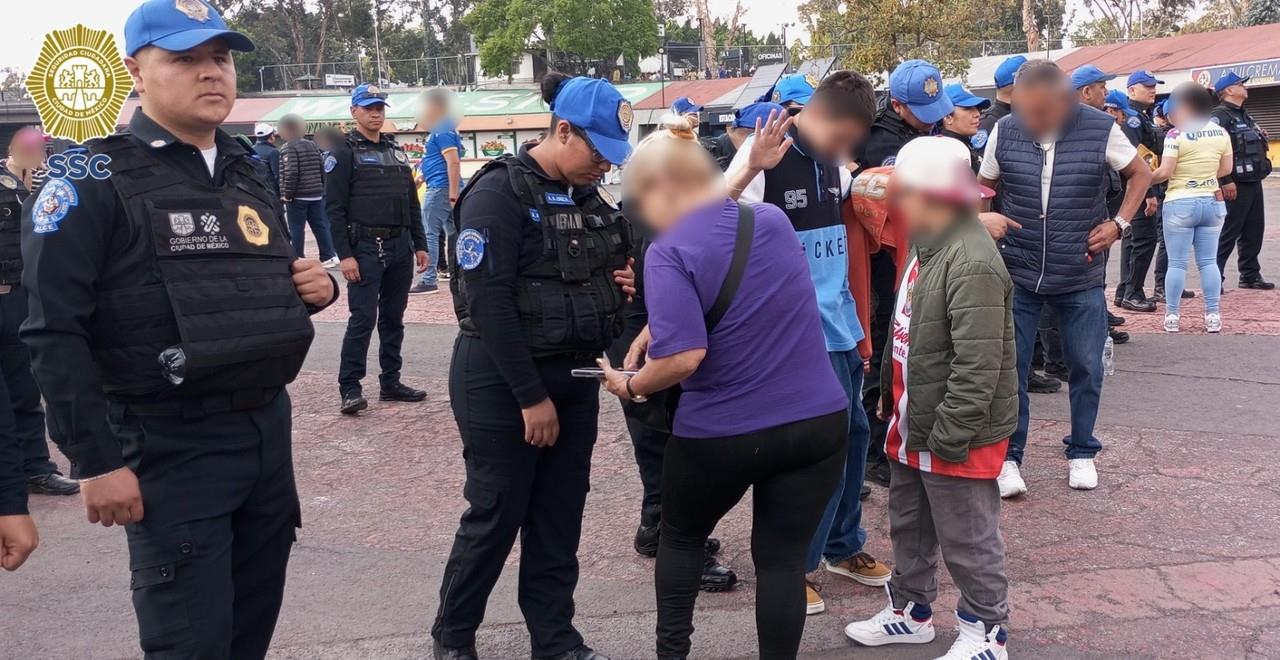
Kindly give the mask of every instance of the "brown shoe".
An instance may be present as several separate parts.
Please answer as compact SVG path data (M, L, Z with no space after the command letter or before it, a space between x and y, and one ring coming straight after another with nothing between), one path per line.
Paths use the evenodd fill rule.
M813 615L821 613L825 611L825 603L820 594L821 589L817 584L806 579L805 581L807 602L806 615Z
M825 561L823 563L827 571L839 575L850 578L864 585L876 587L883 586L889 582L892 572L889 567L878 561L865 552L861 552L848 559L833 563Z

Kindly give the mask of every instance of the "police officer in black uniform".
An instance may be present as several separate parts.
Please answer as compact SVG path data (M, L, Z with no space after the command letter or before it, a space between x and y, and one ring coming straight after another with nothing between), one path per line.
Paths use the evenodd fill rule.
M609 195L594 185L612 164L622 164L631 151L627 139L634 118L631 106L605 79L569 78L553 72L542 81L543 99L550 104L554 122L545 139L513 156L495 159L470 180L454 210L456 256L451 284L461 331L455 345L450 376L451 401L462 439L467 476L463 494L470 506L463 515L443 577L438 611L432 631L435 659L475 659L475 633L484 615L486 603L518 533L521 539L519 603L532 639L534 660L608 660L585 645L573 622L578 547L599 409L598 380L572 377L572 369L590 366L621 332L623 303L634 291L634 277L627 263L631 245L629 226Z
M994 80L996 88L995 97L990 106L983 111L980 120L978 133L971 139L973 149L984 150L991 131L999 120L1012 112L1012 88L1017 71L1028 59L1022 55L1015 55L1004 60L998 66L994 75Z
M1154 186L1149 190L1140 216L1134 219L1128 236L1122 241L1120 278L1115 295L1115 305L1134 312L1155 312L1156 302L1146 296L1145 281L1155 255L1162 222L1158 214L1160 189ZM1156 129L1151 113L1156 97L1156 86L1163 83L1145 69L1131 73L1126 82L1130 113L1121 122L1122 127L1136 134L1140 152L1148 164L1154 166L1158 164L1158 157L1163 151L1163 135Z
M882 101L874 123L854 158L860 169L885 166L892 165L900 148L916 137L930 134L940 117L917 117L909 106L945 97L942 87L925 89L921 80L942 79L935 66L921 60L910 60L898 66L890 76L890 92ZM891 254L883 250L871 255L871 309L870 330L872 353L863 383L863 403L870 426L866 480L888 487L889 467L883 452L888 423L875 414L880 400L879 376L884 346L891 322L897 282L897 269ZM948 102L945 115L955 108Z
M25 128L18 131L11 140L9 157L0 163L0 368L0 435L10 437L21 446L23 455L22 465L27 491L34 494L73 495L79 492L79 484L59 473L49 454L44 413L39 389L31 373L30 353L19 337L19 327L27 315L27 295L21 284L21 205L31 187L40 185L43 180L44 141L37 128Z
M754 131L757 119L762 123L767 120L771 110L780 114L784 110L781 105L770 102L756 102L743 107L735 111L733 120L720 135L700 138L700 144L708 151L719 166L722 172L727 170L739 148Z
M1265 215L1262 182L1271 172L1272 166L1268 158L1268 135L1242 107L1249 97L1245 83L1250 79L1229 71L1216 81L1213 88L1221 103L1212 113L1211 119L1226 129L1231 138L1234 155L1233 172L1219 180L1228 210L1220 238L1217 260L1224 277L1226 264L1238 242L1239 288L1270 290L1275 288L1275 284L1263 279L1258 258L1262 247L1265 223Z
M342 274L348 283L349 320L342 346L338 380L343 414L353 415L368 407L360 385L366 371L368 345L376 324L379 336L380 400L422 402L427 392L408 387L401 382L401 347L404 335L403 319L415 266L419 274L427 269L428 248L408 158L390 134L381 133L387 105L386 96L374 85L362 84L353 90L350 111L358 126L326 158L326 208Z
M71 462L91 523L125 526L129 548L132 597L146 658L259 659L267 652L283 596L286 568L300 514L291 458L291 403L284 387L298 374L315 333L309 316L337 298L337 285L316 260L295 260L277 201L251 165L249 151L218 128L234 105L236 73L230 50L253 50L248 37L230 30L212 7L195 0L148 0L130 15L125 26L127 65L142 103L125 133L88 143L92 174L82 179L51 178L24 204L23 281L30 297L30 316L21 329L48 406L50 433Z

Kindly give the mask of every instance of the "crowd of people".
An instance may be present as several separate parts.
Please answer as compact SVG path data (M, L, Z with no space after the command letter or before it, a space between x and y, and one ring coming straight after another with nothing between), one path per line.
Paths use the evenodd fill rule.
M1098 486L1096 422L1110 347L1127 339L1107 304L1107 260L1123 260L1112 302L1133 313L1164 311L1164 330L1181 331L1189 256L1195 251L1208 333L1220 332L1223 266L1238 245L1241 288L1273 289L1260 273L1265 135L1243 109L1248 80L1228 72L1209 89L1188 82L1159 102L1151 72L1130 74L1127 94L1106 89L1115 76L1088 65L1069 73L1047 60L1012 57L996 70L996 100L981 99L922 59L898 65L882 98L862 74L787 75L756 102L738 110L724 134L699 138L698 104L682 97L654 132L632 148L632 106L606 79L547 74L540 89L553 117L542 139L487 164L462 187L459 141L443 90L423 94L421 124L431 131L417 175L383 123L388 98L374 85L359 85L350 98L354 131L306 138L303 118L288 115L246 144L220 130L235 98L234 52L255 47L208 6L148 0L125 23L126 65L141 99L127 131L79 148L111 159L107 178L46 177L39 132L18 132L0 169L0 305L3 324L0 441L0 566L15 571L38 545L26 492L82 496L89 522L126 527L133 602L146 657L264 658L273 635L300 508L292 467L290 382L297 376L315 333L309 317L337 301L343 276L350 310L337 382L344 415L368 408L361 388L372 331L379 330L380 399L421 402L427 394L401 382L403 317L409 293L432 293L447 278L459 324L448 388L466 465L466 503L442 577L431 639L436 660L471 660L488 601L516 539L520 539L519 599L535 660L606 660L573 626L579 544L603 389L620 399L644 491L633 548L655 559L656 657L689 658L697 592L734 589L738 575L717 560L716 524L751 491L759 657L796 658L807 617L826 611L816 570L886 593L886 607L843 628L860 646L931 643L941 557L959 590L956 637L942 660L1003 660L1010 655L1008 584L1000 526L1001 501L1029 491L1021 472L1034 394L1069 386L1071 432L1063 439L1068 486L1083 491ZM862 506L871 483L886 486L892 561L869 555ZM607 171L627 165L622 206L598 182ZM51 437L70 461L70 476L59 475L47 451L42 393ZM320 259L304 258L306 226L314 233Z

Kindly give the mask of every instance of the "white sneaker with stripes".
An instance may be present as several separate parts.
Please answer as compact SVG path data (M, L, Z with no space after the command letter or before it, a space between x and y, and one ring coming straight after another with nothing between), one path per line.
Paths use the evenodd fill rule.
M1008 660L1008 652L1006 646L1007 634L1001 626L994 626L990 632L986 631L985 626L981 621L967 620L964 615L957 612L958 636L948 653L934 660Z
M889 605L870 619L849 623L845 629L846 635L856 643L866 646L878 646L901 643L918 644L930 643L934 638L935 632L931 615L923 621L914 619L909 613L915 608L915 604L909 601L903 609L894 609L891 599Z

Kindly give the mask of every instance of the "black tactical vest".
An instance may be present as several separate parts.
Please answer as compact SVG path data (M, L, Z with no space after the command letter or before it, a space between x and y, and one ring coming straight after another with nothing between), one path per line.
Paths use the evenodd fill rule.
M1241 108L1235 108L1224 103L1213 110L1212 116L1223 129L1227 131L1231 139L1234 158L1232 176L1235 181L1243 183L1260 181L1266 178L1272 171L1272 166L1268 157L1268 143L1261 130L1251 116Z
M315 334L309 314L292 281L290 265L294 258L284 224L276 215L270 194L246 157L229 164L222 187L195 183L166 167L129 136L117 136L89 143L91 151L111 156L111 181L126 212L130 232L147 244L156 283L133 287L101 290L93 318L93 354L104 391L110 396L186 398L226 394L248 389L281 387L295 379ZM170 347L179 347L185 355L185 378L178 386L167 380L158 356Z
M540 258L518 274L518 310L534 357L542 357L572 353L598 353L612 344L622 331L625 296L614 280L613 271L624 268L632 245L629 223L604 191L597 188L573 198L548 183L513 155L493 160L474 176L460 197L464 197L474 183L491 170L505 169L516 198L530 213L522 221L540 224L543 238ZM463 335L479 335L467 312L463 280L453 259L455 308ZM459 230L461 201L455 207L453 221ZM495 171L490 176L503 176Z
M405 152L393 143L389 135L377 143L370 142L353 132L347 140L352 152L353 173L350 183L350 199L348 213L350 223L371 227L408 227L410 222L410 204L417 204L412 172Z
M0 286L12 286L20 283L23 264L20 247L21 231L21 205L28 193L21 179L0 165Z

